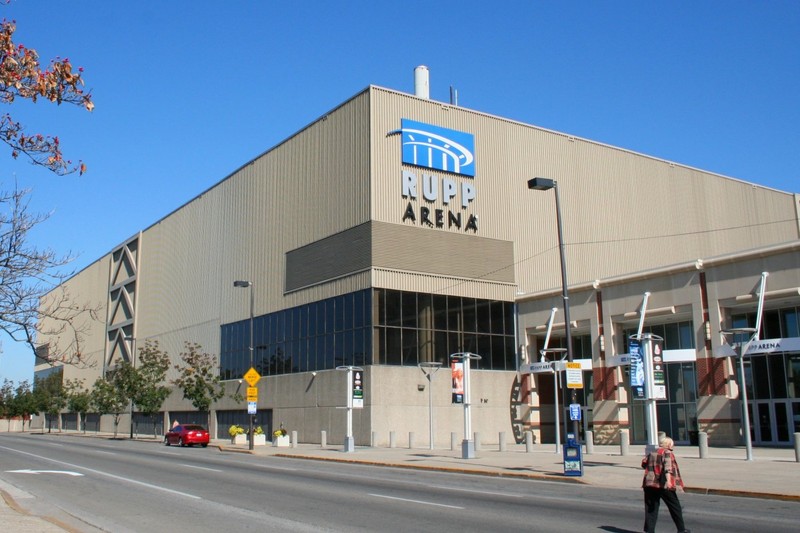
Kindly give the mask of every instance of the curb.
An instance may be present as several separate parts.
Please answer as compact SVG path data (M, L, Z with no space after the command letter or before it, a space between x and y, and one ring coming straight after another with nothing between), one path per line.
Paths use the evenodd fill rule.
M581 479L544 474L519 473L466 469L454 467L443 467L420 465L415 465L353 459L345 459L325 457L275 453L274 457L323 461L374 466L378 466L416 470L425 470L464 474L479 475L491 477L501 477L556 481L586 485L590 485Z
M722 489L705 488L697 487L686 487L683 492L706 495L713 495L733 497L752 498L796 502L800 502L800 496L783 494L769 493L764 493L749 491L745 491Z

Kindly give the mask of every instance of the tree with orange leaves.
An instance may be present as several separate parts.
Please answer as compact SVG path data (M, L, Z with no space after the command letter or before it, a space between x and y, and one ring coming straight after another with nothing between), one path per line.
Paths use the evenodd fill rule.
M68 58L52 60L47 68L43 70L36 51L21 44L17 45L12 41L16 26L15 22L3 20L0 24L0 102L10 104L20 97L34 102L44 99L59 105L65 103L79 106L91 111L94 107L90 92L84 91L83 68L74 69ZM0 118L0 139L11 147L11 154L15 159L21 154L28 156L33 163L44 167L60 175L68 174L77 170L82 174L85 170L85 163L80 162L74 166L71 161L64 159L58 138L39 134L27 135L19 122L14 121L9 114L3 114Z

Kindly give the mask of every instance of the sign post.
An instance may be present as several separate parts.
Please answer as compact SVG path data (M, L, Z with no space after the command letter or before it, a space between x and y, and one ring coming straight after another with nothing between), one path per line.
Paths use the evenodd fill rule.
M246 382L250 385L247 389L247 401L249 420L249 433L248 437L249 441L249 449L252 450L254 445L254 423L253 419L257 412L258 390L256 386L261 377L254 367L251 367L243 376Z
M631 363L631 383L634 399L645 400L645 419L647 431L647 440L646 453L658 450L658 426L656 404L657 399L666 399L666 388L664 379L665 369L663 358L663 338L650 333L644 333L632 336L630 345Z
M472 437L471 421L470 378L470 363L471 359L480 360L481 356L467 352L450 354L453 371L453 403L463 403L464 407L464 438L462 442L462 459L469 459L475 458L475 452L474 441ZM460 381L458 378L460 369L462 373Z
M349 453L355 451L352 423L352 408L363 408L364 391L363 386L363 376L364 372L363 368L355 366L340 366L335 369L347 372L347 378L346 383L347 387L346 404L347 415L346 418L346 434L344 442L343 451Z

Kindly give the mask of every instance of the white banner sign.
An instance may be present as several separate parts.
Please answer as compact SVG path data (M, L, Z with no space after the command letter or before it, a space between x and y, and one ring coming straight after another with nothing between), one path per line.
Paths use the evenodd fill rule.
M800 351L800 337L784 338L768 339L756 341L750 344L745 355L768 354L780 352L787 352ZM737 349L728 344L724 344L715 348L713 352L713 357L717 358L724 357L729 357L738 355Z

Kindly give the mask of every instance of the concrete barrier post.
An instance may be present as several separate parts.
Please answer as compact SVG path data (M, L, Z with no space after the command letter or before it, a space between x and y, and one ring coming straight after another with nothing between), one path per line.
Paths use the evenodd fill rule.
M627 429L620 430L620 454L623 456L627 456L629 453L629 434Z
M451 432L451 451L458 449L458 440L457 435L455 432Z
M699 432L698 435L699 459L704 459L708 457L708 436L706 432Z
M796 462L800 462L800 433L794 433L794 445Z
M532 432L526 430L525 435L525 443L526 451L527 453L531 453L533 448L533 443Z
M321 430L321 448L326 448L327 446L327 433L325 430Z
M481 447L480 434L479 432L474 432L474 449L477 453L477 451L481 451Z
M585 433L585 441L586 455L594 453L593 431L588 429Z
M389 436L389 447L391 448L395 448L396 446L396 436L395 431L390 431Z
M409 432L408 439L408 448L412 450L415 446L415 433L413 432Z
M505 452L506 450L506 433L504 432L499 432L499 451L501 452Z
M293 430L291 434L291 447L293 448L297 448L298 442L298 434L296 430Z

